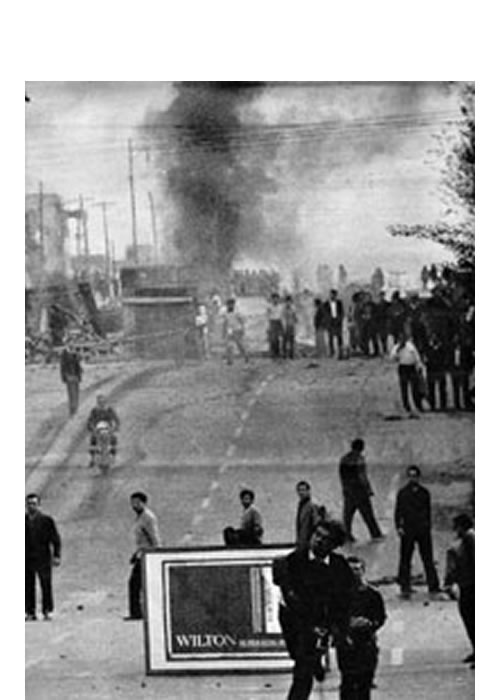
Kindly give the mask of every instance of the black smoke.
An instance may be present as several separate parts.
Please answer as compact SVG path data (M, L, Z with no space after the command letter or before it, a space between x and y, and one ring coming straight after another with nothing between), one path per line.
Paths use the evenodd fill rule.
M255 127L245 123L243 113L262 92L266 83L254 82L183 82L176 84L177 96L167 110L149 115L145 131L152 148L158 172L162 179L165 197L175 202L177 213L177 223L174 240L183 262L193 266L202 279L220 279L228 276L234 257L242 247L248 247L262 235L264 226L262 201L265 194L274 192L274 184L267 172L267 166L274 153L273 142L268 142L265 154L261 149L251 150Z

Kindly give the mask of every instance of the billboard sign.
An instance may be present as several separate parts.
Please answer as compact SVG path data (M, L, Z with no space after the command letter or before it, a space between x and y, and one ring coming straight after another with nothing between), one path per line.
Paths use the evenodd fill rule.
M215 547L195 549L162 549L146 552L143 561L143 581L144 585L146 672L150 674L234 671L253 672L288 670L291 666L279 625L278 614L280 589L272 583L272 563L274 559L288 554L293 547L268 545L255 548L230 549L225 547Z

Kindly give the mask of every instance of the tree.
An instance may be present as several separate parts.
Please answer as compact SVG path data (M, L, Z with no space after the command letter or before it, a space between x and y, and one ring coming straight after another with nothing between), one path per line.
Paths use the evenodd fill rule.
M454 214L457 221L453 223L441 221L431 225L411 225L401 224L390 226L388 231L395 236L413 237L430 240L442 245L452 251L460 268L474 268L475 244L474 215L475 211L475 83L466 83L460 86L461 108L462 117L456 134L450 134L452 144L446 145L445 164L442 182L445 196L450 206L446 214Z

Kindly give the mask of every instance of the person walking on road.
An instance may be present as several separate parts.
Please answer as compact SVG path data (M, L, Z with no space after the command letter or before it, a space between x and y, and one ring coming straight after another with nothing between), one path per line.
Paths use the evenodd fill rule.
M339 640L346 634L351 595L355 584L352 572L344 557L333 552L344 543L345 533L341 523L325 520L316 525L307 548L298 547L286 557L274 561L273 568L273 582L280 587L282 599L279 606L279 620L289 655L294 663L292 684L287 696L288 700L307 700L310 696L314 680L323 681L325 673L321 660L327 649L330 635Z
M375 516L371 501L373 491L367 476L366 462L363 453L365 446L363 439L357 438L351 444L351 450L341 458L339 466L339 474L344 499L343 518L348 540L352 542L356 540L352 534L352 524L355 513L358 509L374 541L381 539L383 535Z
M350 602L347 635L339 640L336 645L338 667L341 675L340 700L369 700L377 666L379 653L376 634L386 621L386 614L384 601L379 591L367 583L365 579L365 561L355 556L348 556L347 561L355 578L355 585Z
M81 365L80 359L73 341L69 339L61 354L60 363L60 370L61 378L67 389L69 410L70 418L77 412L79 404L79 387L82 377L83 371Z
M401 590L401 597L406 599L410 598L412 592L411 583L411 562L415 546L418 545L420 556L424 567L428 589L431 594L439 593L440 589L438 575L434 564L431 528L431 496L429 491L420 484L421 470L417 465L410 465L407 470L408 483L398 491L395 508L395 526L400 539L400 552L398 580Z
M455 584L458 588L458 609L473 651L463 659L464 663L475 664L475 536L472 519L464 512L453 519L453 529L458 539L458 544L448 551L447 562L447 567L444 584L446 590L451 592Z
M142 558L145 550L161 546L157 517L146 505L149 497L144 493L139 491L133 493L130 497L130 504L137 517L134 524L134 530L135 550L130 560L132 568L128 584L129 616L124 620L141 620L143 615L141 596L142 590Z
M25 616L27 621L36 621L36 579L37 575L40 582L42 597L42 612L44 620L50 620L54 607L54 600L52 586L52 567L60 565L61 551L61 539L54 520L51 516L42 513L40 509L40 497L34 493L30 493L26 499L25 534Z
M254 505L255 497L254 491L246 488L241 490L240 495L240 499L243 510L239 529L229 527L225 528L223 533L225 544L229 546L253 546L262 544L263 528L261 514Z
M236 304L235 299L231 298L226 302L226 312L223 317L222 332L226 350L226 360L229 365L233 364L234 348L236 347L245 360L245 362L249 362L249 358L244 339L245 331L245 321L243 317L235 308Z
M297 483L296 488L298 499L296 518L296 545L300 548L308 548L311 536L315 528L322 518L321 507L312 502L311 487L307 481L302 480Z

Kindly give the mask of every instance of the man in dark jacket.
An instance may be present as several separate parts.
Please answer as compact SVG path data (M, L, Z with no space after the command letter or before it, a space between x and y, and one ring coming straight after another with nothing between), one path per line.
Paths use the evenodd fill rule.
M472 520L467 514L463 513L453 518L453 529L459 541L457 546L448 551L447 564L447 569L444 582L446 590L451 590L455 584L458 588L458 608L468 636L472 646L472 652L462 661L475 664L475 537Z
M349 556L347 560L355 579L355 585L349 608L349 618L347 634L337 645L337 661L341 676L340 700L369 700L378 660L378 650L376 634L386 620L385 604L379 591L365 582L365 564L363 560L354 556Z
M45 620L50 620L54 607L51 576L53 566L60 565L61 541L54 520L40 511L40 497L33 493L27 496L26 501L25 532L25 610L26 620L36 620L36 575L39 579L42 595L42 612Z
M438 388L439 396L439 407L441 411L445 411L447 407L446 369L447 365L448 353L445 345L438 335L432 334L429 339L424 352L424 359L426 368L427 380L427 388L428 400L432 411L436 411L436 387Z
M274 582L281 588L282 600L279 607L279 619L288 652L294 662L293 679L287 700L307 700L311 693L314 677L322 681L325 675L320 661L327 647L329 634L333 636L337 644L347 632L349 606L354 583L354 577L344 557L332 551L344 543L345 535L342 525L334 521L323 521L317 525L312 535L308 548L297 548L285 558L274 562Z
M66 384L68 396L69 410L70 417L77 413L79 402L79 387L82 377L82 369L79 356L72 340L69 340L62 352L60 360L60 370L62 382Z
M329 352L331 357L335 356L334 341L335 337L337 340L338 355L341 359L343 344L342 330L343 326L344 310L342 301L338 297L337 290L331 289L329 298L324 304L326 327L328 335L328 340Z
M433 552L431 532L431 499L430 492L420 484L421 471L418 466L412 465L407 468L408 484L398 491L396 500L395 515L395 525L400 538L400 556L398 580L403 598L409 598L411 594L411 562L415 546L417 543L425 571L428 589L431 594L439 592L439 581L433 559Z
M368 528L373 539L379 539L383 536L373 511L371 500L373 493L366 471L366 464L363 454L365 445L363 440L358 438L351 443L351 451L341 458L339 466L339 475L342 487L344 502L343 520L348 540L355 541L352 532L352 522L355 514L358 509Z
M297 483L296 488L298 498L298 502L296 518L296 544L298 547L305 548L309 546L311 536L316 526L321 519L321 511L320 507L312 501L310 484L307 481L303 480Z

